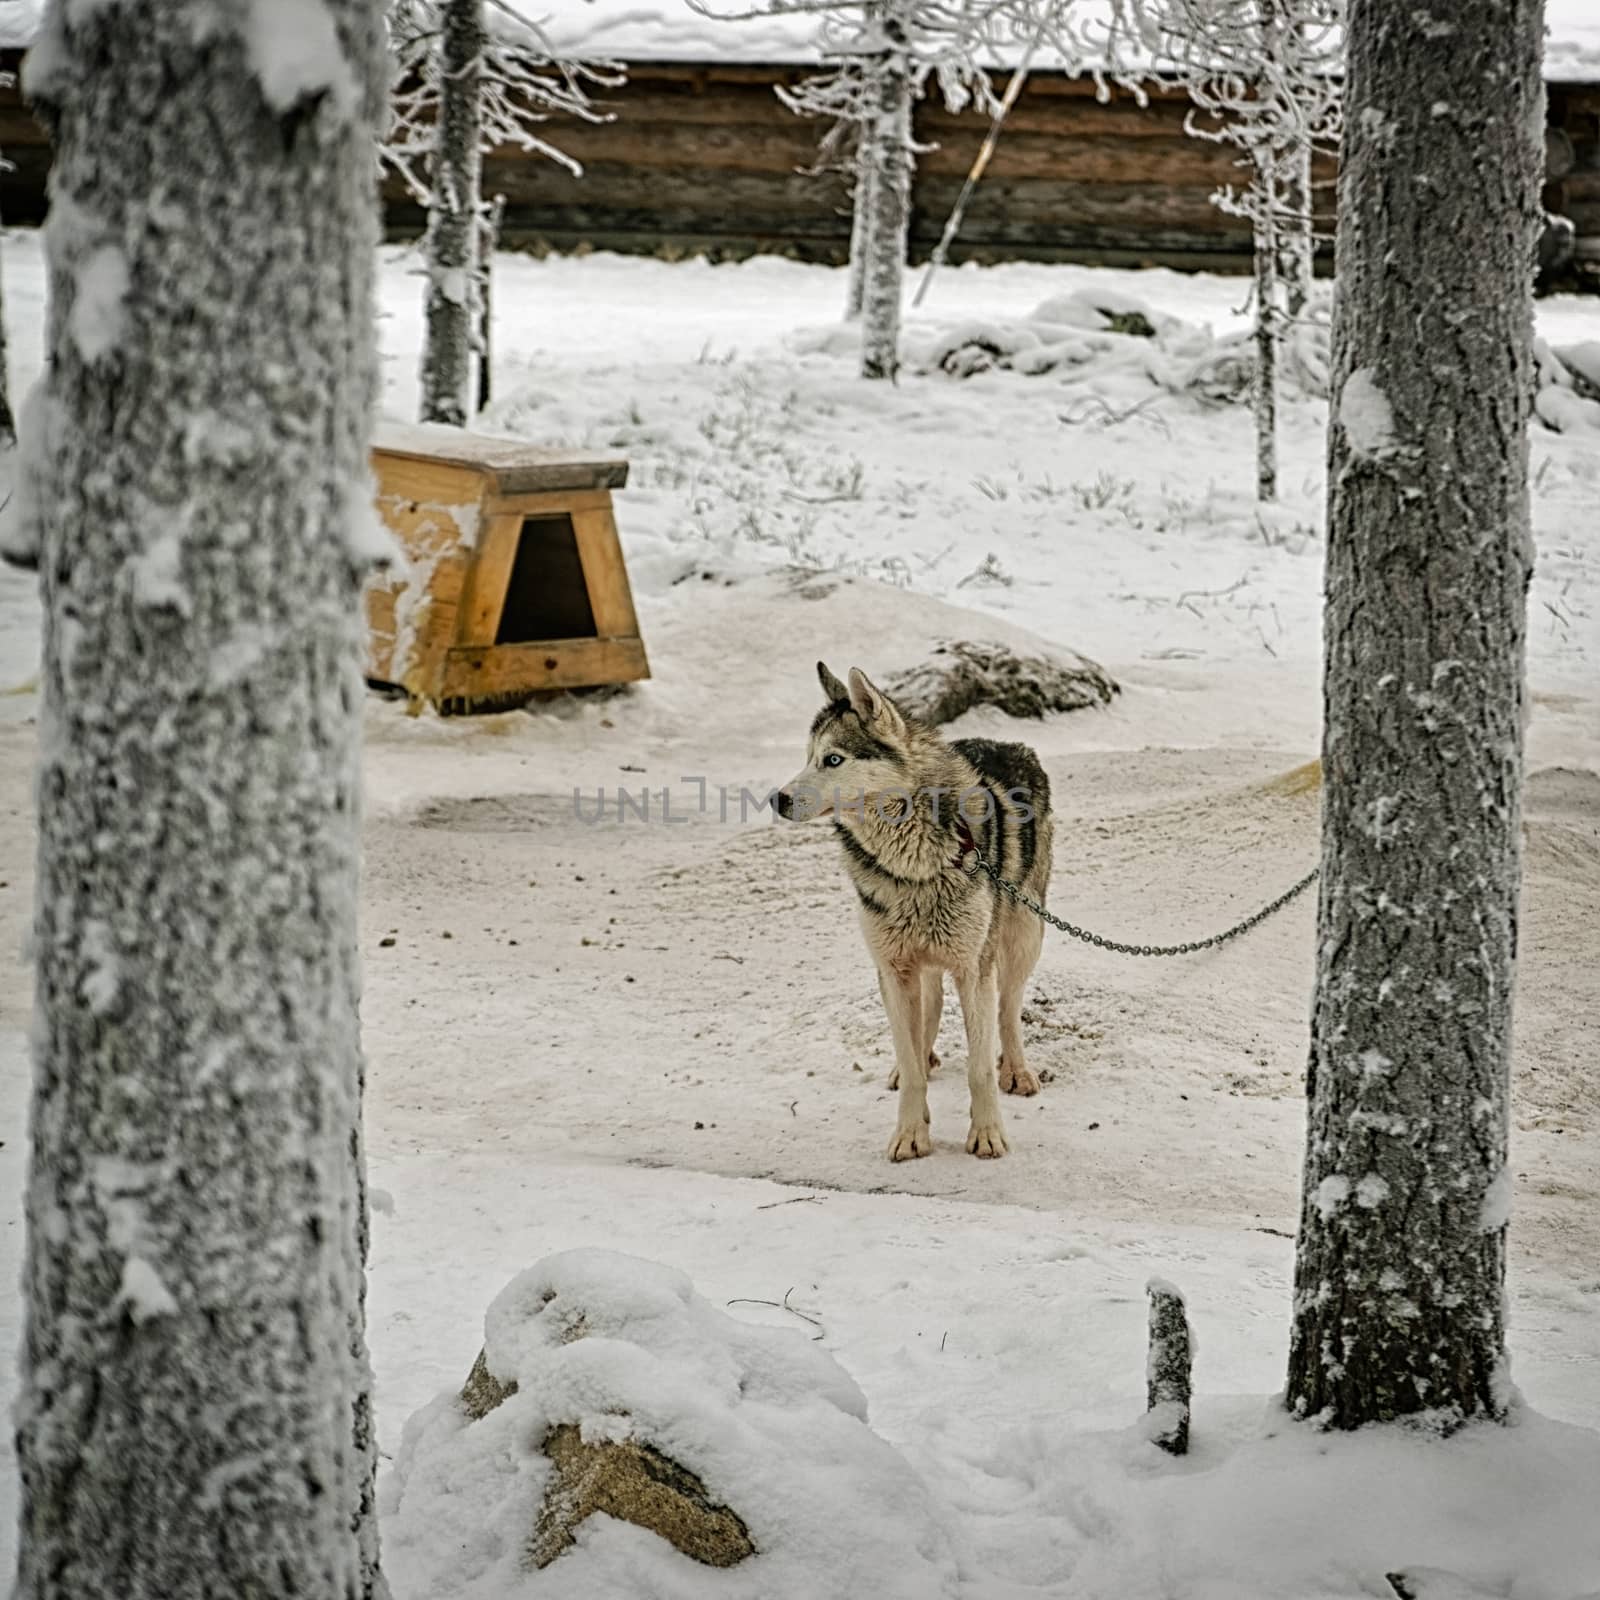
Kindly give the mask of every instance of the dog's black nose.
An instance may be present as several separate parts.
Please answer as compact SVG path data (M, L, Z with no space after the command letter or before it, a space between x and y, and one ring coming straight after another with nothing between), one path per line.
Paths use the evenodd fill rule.
M778 791L774 798L774 809L779 817L792 818L794 805L793 796L785 791Z

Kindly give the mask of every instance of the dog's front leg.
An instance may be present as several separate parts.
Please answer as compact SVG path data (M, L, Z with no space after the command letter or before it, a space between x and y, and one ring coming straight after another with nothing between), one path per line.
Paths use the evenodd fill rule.
M889 1160L897 1162L931 1154L932 1146L927 1092L927 1064L925 1050L921 1043L921 976L916 970L904 971L887 964L880 968L880 985L890 1025L896 1059L898 1082L898 1113L896 1130L888 1148Z
M986 970L958 972L956 978L964 1019L968 1053L968 1070L971 1106L971 1122L966 1145L967 1152L986 1158L1002 1157L1008 1150L998 1092L995 1067L997 1004L997 980L992 966Z

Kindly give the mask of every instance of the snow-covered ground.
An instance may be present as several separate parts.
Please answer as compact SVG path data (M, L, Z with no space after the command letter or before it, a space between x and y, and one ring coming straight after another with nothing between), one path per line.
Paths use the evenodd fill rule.
M915 1466L950 1541L924 1593L970 1596L1381 1596L1387 1569L1451 1567L1510 1600L1570 1600L1600 1587L1600 1440L1544 1421L1453 1441L1306 1438L1267 1410L1284 1370L1310 967L1311 906L1300 903L1238 945L1181 963L1145 963L1051 941L1031 989L1027 1038L1045 1092L1008 1108L1014 1154L997 1164L966 1158L958 1024L948 1019L930 1160L890 1168L887 1031L829 838L738 814L737 794L791 775L818 699L813 662L892 673L942 638L1025 631L1095 655L1125 686L1115 707L1024 729L978 714L957 730L1027 737L1042 752L1062 819L1053 899L1072 919L1125 938L1172 941L1213 931L1276 893L1315 859L1318 801L1289 775L1317 751L1324 407L1298 399L1285 407L1283 506L1257 516L1247 415L1167 392L1145 373L905 375L898 387L860 385L835 327L843 275L775 260L716 267L597 257L499 262L496 429L630 459L618 513L654 677L633 693L472 722L409 718L377 699L369 706L365 1020L375 1221L370 1323L385 1452L415 1409L462 1380L482 1340L483 1308L513 1274L554 1249L603 1244L680 1267L710 1301L791 1299L866 1393L872 1427ZM1529 847L1518 1034L1511 1339L1518 1382L1546 1419L1600 1428L1600 1099L1593 1070L1600 914L1600 435L1537 433L1533 443L1539 559L1530 608ZM1018 323L1041 301L1089 287L1220 332L1238 326L1239 281L1012 265L942 274L907 339L914 356L961 322ZM32 891L31 789L38 612L27 579L0 573L0 949L20 948ZM1199 1335L1195 1455L1172 1465L1125 1432L1143 1409L1143 1281L1155 1272L1186 1289ZM0 1280L19 1262L28 977L14 964L0 999ZM900 1590L836 1553L807 1589L650 1558L643 1592L794 1599ZM404 252L386 251L382 278L389 409L412 412L421 291ZM36 238L11 232L2 246L13 380L19 392L38 369L43 280ZM628 1566L610 1531L525 1586L527 1595L615 1594L602 1575ZM1600 303L1542 304L1540 332L1555 345L1600 338ZM392 1577L401 1600L423 1600L424 1549L410 1523L392 1527ZM0 1571L9 1561L14 1467L0 1454ZM649 824L616 815L617 786L654 793ZM435 1536L472 1543L467 1504ZM16 1306L0 1296L0 1345L14 1345ZM734 1316L795 1323L783 1310L742 1305Z

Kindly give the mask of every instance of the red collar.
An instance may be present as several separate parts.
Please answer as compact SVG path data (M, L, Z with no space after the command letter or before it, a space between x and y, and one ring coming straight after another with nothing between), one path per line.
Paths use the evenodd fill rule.
M955 825L959 848L952 864L964 870L966 856L977 851L978 846L968 822L964 816L957 814Z

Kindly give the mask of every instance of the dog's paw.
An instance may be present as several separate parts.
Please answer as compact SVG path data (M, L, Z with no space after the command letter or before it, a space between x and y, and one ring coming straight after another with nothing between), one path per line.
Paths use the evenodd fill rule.
M998 1062L998 1076L999 1086L1003 1092L1024 1096L1031 1096L1039 1093L1040 1081L1036 1074L1024 1064L1013 1067L1003 1052Z
M966 1142L966 1151L984 1159L992 1159L1001 1157L1008 1153L1009 1148L1002 1123L997 1120L991 1123L972 1122Z
M897 1128L888 1146L888 1159L892 1162L899 1162L931 1155L932 1145L930 1126L924 1122L905 1128Z

